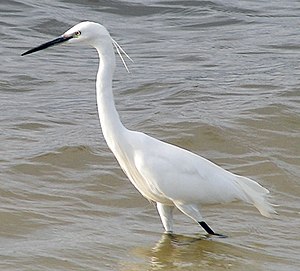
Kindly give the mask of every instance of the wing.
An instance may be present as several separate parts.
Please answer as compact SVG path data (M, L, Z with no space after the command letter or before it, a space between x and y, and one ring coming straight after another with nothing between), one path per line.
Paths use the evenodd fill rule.
M144 182L151 186L152 192L162 195L166 198L173 201L190 202L198 202L199 204L228 202L239 198L241 193L232 180L235 178L235 175L225 170L211 162L191 152L173 145L160 141L141 133L138 133L134 135L135 141L131 143L134 150L133 156L134 164L137 170L142 177Z

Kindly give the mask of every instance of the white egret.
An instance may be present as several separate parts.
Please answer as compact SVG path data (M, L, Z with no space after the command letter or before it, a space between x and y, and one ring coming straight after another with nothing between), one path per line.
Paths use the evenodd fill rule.
M97 50L100 60L96 83L96 92L99 117L104 137L109 147L114 154L122 169L139 192L146 198L155 203L163 225L166 232L173 232L173 212L174 206L201 225L208 234L223 236L214 232L203 219L200 210L200 206L206 204L224 203L239 200L254 205L263 216L270 217L276 212L268 201L268 190L249 178L236 175L189 151L153 138L143 133L126 129L121 122L115 107L112 89L112 82L115 65L115 55L113 46L115 46L125 65L121 52L125 53L122 49L111 37L106 28L97 23L84 21L78 24L67 31L61 36L51 41L34 48L21 55L26 55L62 43L82 43L92 46Z

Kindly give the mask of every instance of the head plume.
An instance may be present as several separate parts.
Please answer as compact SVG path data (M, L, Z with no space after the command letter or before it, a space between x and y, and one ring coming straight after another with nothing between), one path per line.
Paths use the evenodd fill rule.
M113 44L117 52L120 57L123 64L127 71L128 72L130 72L126 63L122 55L122 53L132 62L134 61L131 58L118 43L112 38L111 39Z

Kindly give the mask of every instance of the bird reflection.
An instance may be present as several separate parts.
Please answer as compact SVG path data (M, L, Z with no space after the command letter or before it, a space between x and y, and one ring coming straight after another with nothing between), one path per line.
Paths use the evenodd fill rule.
M228 269L239 270L244 264L244 256L248 254L248 250L226 243L226 239L218 238L212 238L208 235L190 236L167 234L163 234L161 238L151 250L150 255L150 270L200 270L200 268L204 270L219 270Z
M153 270L157 270L182 266L191 265L196 261L198 262L203 257L203 253L205 253L203 249L208 246L210 242L206 236L192 237L182 235L168 234L163 234L161 238L151 250L151 266Z
M122 264L122 271L156 271L160 270L167 271L187 271L204 270L208 271L229 270L237 271L244 270L263 270L263 264L268 255L259 250L254 249L237 244L231 243L230 238L218 238L207 235L195 235L191 236L172 234L163 234L156 244L152 248L140 246L135 248L131 251L130 261Z

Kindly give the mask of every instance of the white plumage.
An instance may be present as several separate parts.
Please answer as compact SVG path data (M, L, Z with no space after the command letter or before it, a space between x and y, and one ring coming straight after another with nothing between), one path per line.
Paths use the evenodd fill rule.
M112 81L115 64L114 44L120 56L120 50L124 52L120 46L111 38L108 32L102 25L91 22L82 22L73 27L60 37L52 41L25 52L24 55L64 42L72 43L83 42L95 47L98 52L100 61L96 84L98 109L100 121L104 136L108 144L126 175L141 194L149 200L157 203L157 208L166 232L173 232L173 220L172 211L175 206L185 214L195 220L210 234L216 234L204 221L200 211L199 206L206 204L224 203L239 200L254 205L262 215L269 217L276 212L267 199L268 190L256 182L248 178L236 175L189 151L158 140L142 133L128 130L122 124L115 108L112 90Z

